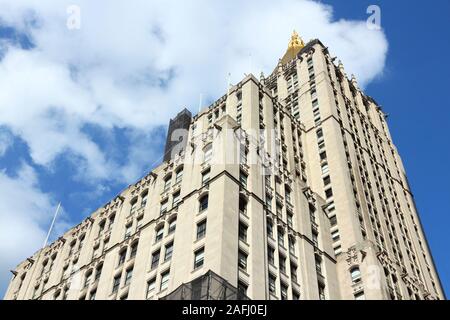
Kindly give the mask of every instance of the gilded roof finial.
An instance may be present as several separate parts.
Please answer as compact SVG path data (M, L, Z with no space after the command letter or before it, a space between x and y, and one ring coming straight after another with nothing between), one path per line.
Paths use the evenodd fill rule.
M303 41L296 31L294 30L291 36L286 52L282 58L280 63L284 64L294 59L298 52L305 46Z
M289 42L288 47L289 48L300 48L304 47L304 43L302 39L301 39L298 34L294 29Z

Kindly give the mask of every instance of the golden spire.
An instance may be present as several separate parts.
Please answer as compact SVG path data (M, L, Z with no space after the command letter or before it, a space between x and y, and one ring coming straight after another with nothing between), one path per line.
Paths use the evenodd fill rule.
M288 45L288 49L291 48L296 48L294 49L300 48L300 49L304 47L304 43L302 39L299 37L298 33L294 30L291 36L291 40L290 40Z
M286 52L281 60L281 63L284 64L290 61L295 58L299 51L305 46L303 41L296 31L294 30L291 36Z

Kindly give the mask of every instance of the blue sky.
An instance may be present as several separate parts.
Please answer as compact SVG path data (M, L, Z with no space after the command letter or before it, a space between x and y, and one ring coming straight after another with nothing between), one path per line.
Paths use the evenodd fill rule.
M285 48L292 29L296 29L305 39L319 38L343 61L348 73L355 73L367 93L375 98L389 115L390 130L404 162L425 230L445 289L450 293L450 259L448 254L450 217L445 200L450 196L449 175L444 165L450 162L446 131L450 117L448 94L450 65L445 56L450 48L449 19L450 5L448 1L418 2L413 5L406 1L323 1L319 3L290 0L277 4L267 1L258 5L259 11L242 9L238 14L233 3L207 4L200 0L188 6L170 2L165 5L140 0L132 10L125 4L114 3L106 8L86 0L36 3L32 1L15 2L2 0L0 6L0 166L0 230L0 254L4 257L0 263L0 297L10 280L8 272L17 262L33 253L41 245L57 203L61 201L64 209L55 230L54 237L85 217L160 162L168 119L185 106L196 113L200 94L210 99L220 97L226 90L227 74L231 73L233 82L241 80L243 73L270 73ZM365 25L367 6L377 4L381 9L381 31L369 31ZM80 29L66 29L67 5L78 4L81 11ZM277 22L262 25L258 21ZM233 18L223 12L233 12Z

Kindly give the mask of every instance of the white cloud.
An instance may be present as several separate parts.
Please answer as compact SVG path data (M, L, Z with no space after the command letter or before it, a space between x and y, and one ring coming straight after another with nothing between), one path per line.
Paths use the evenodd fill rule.
M11 277L9 270L14 269L18 262L30 256L43 245L47 231L48 223L51 219L55 209L55 206L49 195L41 192L37 186L37 179L34 170L29 166L23 163L16 178L6 175L4 171L0 171L0 254L2 258L0 260L0 293L6 287ZM66 219L62 213L52 235L62 232L67 226Z
M68 15L65 10L73 1L41 1L21 0L0 2L0 20L30 35L36 46L34 50L26 51L10 46L0 64L0 124L6 125L29 145L33 162L48 166L59 154L69 151L84 160L86 170L82 170L87 178L109 179L109 172L120 170L80 128L88 122L107 128L124 127L141 132L163 124L183 106L188 105L195 111L200 91L206 96L219 97L225 92L227 74L231 71L233 81L239 81L245 72L253 71L257 75L262 69L266 74L271 71L284 51L292 29L296 28L305 39L320 38L344 63L349 71L357 76L363 86L382 72L388 44L382 31L368 30L365 21L333 21L332 7L317 2L292 0L281 3L270 1L223 2L199 1L190 2L170 1L136 1L131 5L123 2L77 1L81 11L81 30L70 30L65 26Z
M11 134L7 131L0 128L0 157L4 155L6 151L13 143L13 138Z

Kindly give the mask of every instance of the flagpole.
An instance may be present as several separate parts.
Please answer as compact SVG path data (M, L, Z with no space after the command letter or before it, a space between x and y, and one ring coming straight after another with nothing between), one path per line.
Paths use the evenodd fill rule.
M59 202L56 210L50 227L44 243L43 248L46 247L47 243L49 238L55 222L61 206L61 202Z

